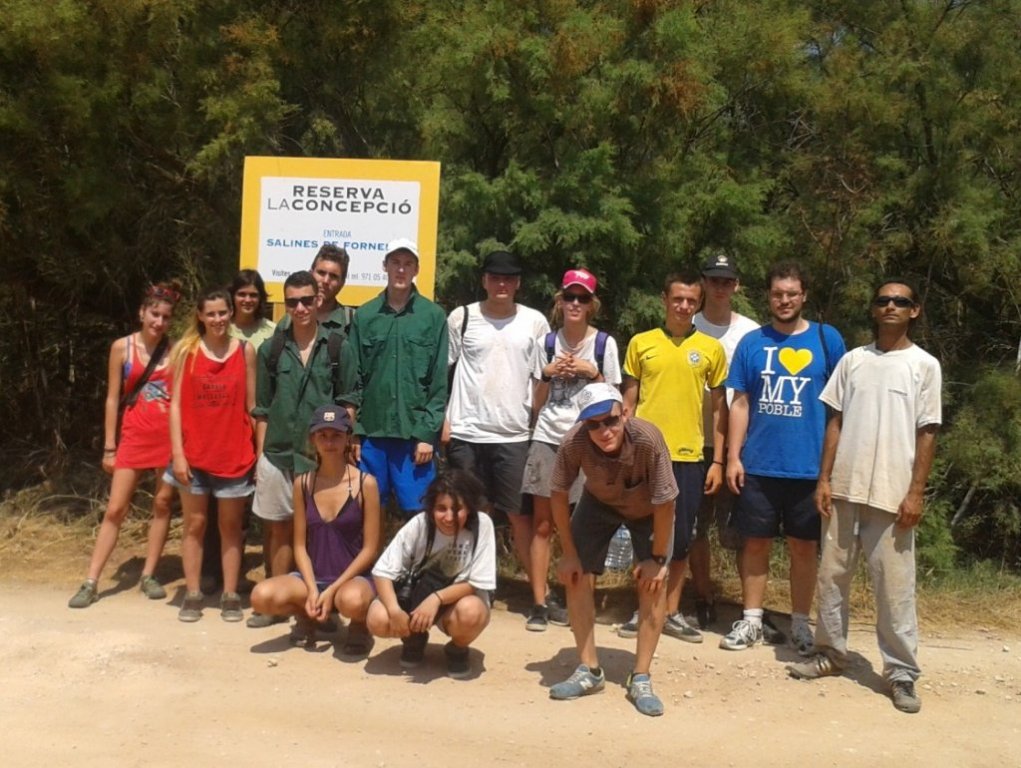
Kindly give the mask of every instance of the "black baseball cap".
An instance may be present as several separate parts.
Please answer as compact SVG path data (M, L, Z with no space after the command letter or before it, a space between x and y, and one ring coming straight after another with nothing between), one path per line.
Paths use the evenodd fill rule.
M495 251L490 253L484 258L482 266L482 272L497 275L503 275L516 276L521 274L522 270L521 266L516 257L508 251Z
M720 253L709 258L704 264L702 268L702 275L706 277L720 277L734 279L739 277L734 259L726 254Z

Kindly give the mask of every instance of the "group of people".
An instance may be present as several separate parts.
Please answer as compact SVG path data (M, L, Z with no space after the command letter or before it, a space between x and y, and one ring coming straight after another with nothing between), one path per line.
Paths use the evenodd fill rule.
M784 535L790 552L791 643L806 660L788 666L791 676L810 680L846 669L849 587L859 553L865 553L876 590L879 644L894 703L900 711L919 711L913 541L940 421L940 364L912 342L909 333L922 308L915 288L900 278L882 282L872 301L875 342L848 353L837 329L804 318L808 279L796 263L775 264L765 277L770 322L760 326L730 306L741 282L732 258L717 254L696 273L673 273L663 282L663 325L632 337L621 365L616 341L593 324L600 307L597 278L581 267L565 272L550 319L516 301L523 268L509 251L490 252L482 262L483 299L445 313L415 289L419 253L413 241L390 242L382 265L388 282L379 296L353 311L336 301L347 275L347 253L324 245L308 271L293 272L284 282L285 317L276 328L261 317L267 294L257 273L243 270L230 289L200 295L194 324L170 350L164 338L180 289L164 283L149 290L140 311L141 329L111 346L103 465L114 478L88 575L70 606L90 605L142 470L160 469L141 590L153 600L166 595L153 573L167 535L172 487L180 489L184 517L182 622L202 618L200 575L209 496L216 497L223 573L222 619L243 620L238 585L246 498L264 525L267 578L252 591L249 627L266 626L296 616L296 639L307 644L335 610L349 621L341 653L356 658L369 652L372 636L402 638L402 666L421 664L432 625L450 636L444 652L451 676L470 675L469 647L487 625L497 574L492 515L508 521L514 552L529 580L533 604L524 624L530 632L570 624L581 662L568 678L549 689L553 699L576 699L605 687L594 635L594 586L619 527L627 527L634 549L638 610L617 632L638 639L634 667L626 682L627 696L643 715L663 714L649 673L660 634L695 643L716 620L707 534L715 521L723 543L737 552L744 612L719 642L733 652L784 639L763 611L772 540ZM385 547L382 508L392 495L407 522ZM680 611L680 600L689 564L696 593L697 629ZM554 531L563 550L555 572L566 593L566 611L548 581ZM815 635L808 625L813 595L819 601ZM448 468L438 474L435 452L442 451Z

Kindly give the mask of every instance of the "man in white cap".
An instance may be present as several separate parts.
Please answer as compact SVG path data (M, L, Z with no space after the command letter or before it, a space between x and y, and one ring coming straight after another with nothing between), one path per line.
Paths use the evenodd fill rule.
M351 328L351 341L359 357L359 383L363 394L355 430L361 441L352 447L362 469L376 477L384 504L393 490L403 514L409 517L421 510L421 498L435 474L433 454L441 429L447 397L446 367L448 351L446 315L438 306L419 294L413 281L419 270L418 248L413 241L403 238L389 242L383 264L388 284L380 295L361 306L355 313Z
M651 423L624 415L620 391L603 382L587 385L576 398L580 409L578 422L567 434L557 453L551 483L553 517L561 539L563 553L558 563L558 575L566 589L570 621L581 663L568 679L551 687L550 698L566 701L603 690L606 678L599 664L594 635L595 612L594 597L595 576L602 572L611 539L622 523L631 533L637 564L634 569L639 599L639 622L635 663L626 683L628 697L640 713L654 717L663 713L662 701L653 693L649 670L666 616L666 584L674 534L674 500L678 493L668 449L660 431ZM569 510L569 489L582 470L585 475L584 490L572 516Z

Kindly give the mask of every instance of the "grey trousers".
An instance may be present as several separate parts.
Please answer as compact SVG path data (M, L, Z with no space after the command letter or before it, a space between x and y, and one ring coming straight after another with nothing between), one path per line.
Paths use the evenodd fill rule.
M918 630L915 593L914 529L899 528L895 523L895 514L865 505L834 499L832 517L822 519L822 550L817 591L818 618L815 639L816 648L830 657L838 667L846 667L849 661L847 651L850 588L860 554L866 558L874 592L877 613L876 632L883 663L883 677L890 682L900 680L915 681L920 675L917 659Z

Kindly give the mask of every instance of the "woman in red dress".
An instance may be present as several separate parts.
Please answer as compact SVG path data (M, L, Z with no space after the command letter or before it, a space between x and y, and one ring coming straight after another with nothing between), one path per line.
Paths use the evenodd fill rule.
M252 345L229 336L233 302L227 290L212 290L202 295L198 301L194 326L187 331L172 353L174 381L170 412L172 463L165 477L180 489L184 519L182 558L187 592L177 618L188 623L200 620L203 596L200 590L201 565L209 495L217 497L224 585L220 605L223 620L240 621L243 617L238 587L242 554L242 520L246 499L253 492L252 471L255 463L254 432L250 412L254 404L255 382L255 353Z
M98 599L98 579L116 544L121 527L142 474L146 470L164 468L170 459L169 415L171 378L168 363L169 343L166 336L175 306L181 296L177 284L160 283L149 288L139 310L140 330L113 342L109 353L107 395L105 403L103 469L112 476L109 499L97 537L86 580L69 602L69 608L86 608ZM140 583L141 591L151 599L163 599L167 594L154 575L168 533L173 487L162 482L158 472L152 508L153 518L149 528L147 553ZM156 360L150 370L150 363L155 355ZM122 423L118 434L118 417Z

